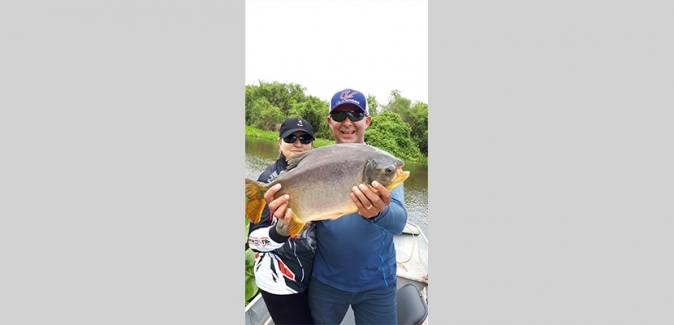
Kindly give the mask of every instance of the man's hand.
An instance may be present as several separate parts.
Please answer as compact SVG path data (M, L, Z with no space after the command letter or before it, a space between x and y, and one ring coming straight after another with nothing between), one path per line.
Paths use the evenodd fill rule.
M361 184L357 187L353 187L352 190L351 197L358 208L358 213L362 216L368 219L375 217L380 213L390 204L391 198L390 191L374 180L371 185L376 191L372 191L368 186Z

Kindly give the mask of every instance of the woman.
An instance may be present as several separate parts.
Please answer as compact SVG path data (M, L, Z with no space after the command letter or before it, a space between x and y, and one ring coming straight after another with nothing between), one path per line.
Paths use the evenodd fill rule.
M291 239L288 235L286 228L282 227L284 219L279 219L269 214L268 206L265 206L260 222L256 224L251 222L248 241L249 246L255 253L256 262L254 268L256 283L269 312L275 324L279 325L284 324L314 324L309 308L307 288L311 274L316 246L314 225L309 223L297 237ZM313 128L309 122L300 118L288 118L281 124L278 142L280 153L280 157L259 176L258 181L268 183L274 180L287 166L287 158L294 154L304 152L313 148Z

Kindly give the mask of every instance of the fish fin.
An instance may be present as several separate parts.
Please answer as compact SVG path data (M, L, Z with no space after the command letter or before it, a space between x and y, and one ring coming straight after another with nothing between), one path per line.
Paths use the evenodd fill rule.
M259 223L261 219L262 214L265 205L264 196L262 189L264 188L259 182L246 178L245 181L245 191L246 201L245 214L249 221L253 223Z
M304 228L307 223L303 221L293 212L292 213L291 220L288 226L288 232L291 238L295 238Z
M301 153L297 153L293 155L287 159L288 164L286 170L284 171L289 171L296 167L301 162L304 157L312 151L306 151Z

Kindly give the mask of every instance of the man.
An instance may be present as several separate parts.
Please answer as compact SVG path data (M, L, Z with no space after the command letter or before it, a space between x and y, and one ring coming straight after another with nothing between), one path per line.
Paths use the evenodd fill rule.
M316 222L316 236L318 247L316 253L312 277L309 287L309 302L312 315L316 324L340 324L350 305L353 310L356 324L397 324L396 287L396 254L392 234L401 234L407 220L407 213L404 203L404 190L403 183L390 191L374 181L371 185L378 191L374 193L363 184L352 189L351 198L358 207L358 212L332 220L324 220ZM371 122L367 106L366 98L361 92L351 89L346 89L335 94L332 98L327 121L335 137L337 143L361 143L365 146L364 135ZM272 212L280 218L288 214L286 208L290 197L286 195L272 201L274 194L279 188L272 188L264 195Z

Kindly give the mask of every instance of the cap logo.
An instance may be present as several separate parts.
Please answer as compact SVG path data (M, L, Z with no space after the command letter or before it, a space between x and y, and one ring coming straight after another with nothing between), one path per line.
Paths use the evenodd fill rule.
M303 126L303 124L301 120L298 120L297 126Z
M350 91L349 89L345 89L340 95L340 99L344 100L351 99L352 99L354 95L355 95L359 93L356 91Z
M360 100L357 100L363 98L363 95L358 95L361 94L357 91L349 89L345 89L339 94L339 98L340 99L335 102L333 102L331 107L335 107L341 105L345 103L351 103L365 110L361 104ZM357 95L361 96L355 98L359 98L358 99L353 98Z

